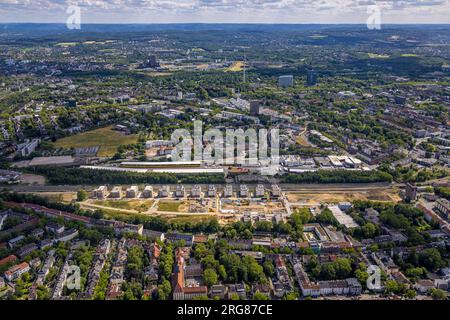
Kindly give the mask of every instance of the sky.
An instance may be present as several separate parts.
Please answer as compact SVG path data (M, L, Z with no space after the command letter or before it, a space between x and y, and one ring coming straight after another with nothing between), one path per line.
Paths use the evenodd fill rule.
M379 13L380 23L450 23L450 0L298 0L78 0L0 0L0 22L49 22L66 23L74 11L67 11L69 7L75 5L80 8L81 24L86 23L299 23L303 24L366 23L370 15ZM375 5L380 11L373 11Z

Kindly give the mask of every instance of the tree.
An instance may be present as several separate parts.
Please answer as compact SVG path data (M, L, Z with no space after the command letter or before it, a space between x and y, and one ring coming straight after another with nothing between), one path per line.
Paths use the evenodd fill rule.
M265 300L269 300L269 298L265 295L261 293L258 290L254 295L253 299L256 300L264 301Z
M269 221L259 221L255 223L255 229L258 231L267 232L271 232L272 230L272 223Z
M217 269L219 266L219 261L217 261L214 257L214 255L210 254L209 254L201 261L202 265L205 269L211 268L212 269Z
M376 226L372 223L366 223L362 228L362 232L364 237L367 238L373 238L375 235L376 237L377 231L378 231Z
M159 300L167 300L169 297L172 290L172 288L170 282L166 279L164 279L162 283L157 288L157 295Z
M80 202L84 201L88 199L88 193L84 190L82 189L77 192L77 201Z
M349 259L345 258L338 258L335 263L336 273L339 278L345 278L349 277L352 271L351 262Z
M209 252L205 245L206 244L201 243L197 245L196 246L194 252L194 257L199 261L200 261L207 256Z
M232 293L230 298L232 299L230 300L240 300L240 296L236 293Z
M427 271L423 269L425 268L415 267L417 268L408 268L405 272L405 274L409 277L413 279L411 280L415 280L423 276L426 272Z
M388 294L396 293L398 290L398 285L396 281L394 280L387 280L385 283L385 293Z
M249 229L245 229L242 235L243 238L248 240L253 238L253 234L252 233Z
M288 294L287 292L283 298L283 300L297 300L297 298L298 298L296 293L292 292L289 292Z
M335 225L337 225L339 224L330 209L326 208L320 213L320 214L316 216L316 221L320 223Z
M438 250L434 248L428 248L430 249L426 249L419 253L419 261L420 265L425 267L429 270L432 271L444 266L444 262L439 251L440 250Z
M264 272L270 277L272 277L275 273L275 268L273 262L270 260L266 260L263 265Z
M122 298L124 299L122 300L137 300L137 298L135 297L133 292L131 288L128 288L124 293Z
M218 269L218 274L223 281L227 280L227 273L224 265L220 265Z
M204 281L207 286L211 286L216 284L218 280L218 276L215 270L211 268L209 268L204 271L203 278Z
M434 288L431 291L431 295L433 299L438 300L445 300L447 297L446 293L443 290Z
M368 277L369 279L369 274L365 271L361 269L359 269L355 271L355 276L360 283L364 286L366 285L367 281Z
M414 299L416 296L416 291L412 289L408 289L405 294L405 297L408 299Z

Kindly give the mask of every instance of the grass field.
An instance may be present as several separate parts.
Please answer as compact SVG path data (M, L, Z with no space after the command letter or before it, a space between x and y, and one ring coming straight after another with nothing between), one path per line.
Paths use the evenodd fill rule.
M369 58L376 59L387 59L391 56L387 55L379 54L372 53L368 53Z
M184 223L189 222L193 224L213 220L216 218L212 218L209 216L199 216L187 215L185 216L169 217L165 218L167 222L172 223Z
M55 45L57 46L64 47L68 47L75 46L79 43L76 42L62 42Z
M75 192L35 192L37 193L29 192L25 192L25 194L33 194L47 199L51 201L52 202L59 202L70 203L71 201L76 199L77 195Z
M117 131L112 130L112 126L107 127L85 132L57 140L54 144L55 147L68 149L73 148L86 147L101 146L97 155L101 157L109 157L114 155L120 145L127 145L136 143L138 140L138 135L125 135Z
M290 192L287 196L290 202L302 202L311 204L316 203L335 203L347 201L352 202L356 200L363 200L390 202L398 202L401 200L398 194L398 190L394 188L389 190L369 190L365 192L319 192L314 193L302 192Z
M181 204L180 202L174 202L164 201L160 201L158 204L158 211L169 212L179 212L179 211Z
M328 38L328 35L323 35L315 34L317 35L313 35L309 36L309 38L314 39L323 39Z
M236 61L228 68L224 71L231 72L238 72L243 71L244 66L244 62L240 61Z
M311 145L308 141L308 140L305 135L298 135L296 139L296 143L303 147L311 147Z
M95 205L113 208L117 209L134 210L138 211L139 212L143 212L149 210L151 206L154 202L153 200L144 200L146 201L138 200L99 200L92 203Z

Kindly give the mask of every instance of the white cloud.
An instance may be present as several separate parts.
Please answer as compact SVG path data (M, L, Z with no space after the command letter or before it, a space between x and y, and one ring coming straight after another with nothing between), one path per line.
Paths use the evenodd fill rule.
M382 11L383 21L387 23L450 23L450 0L78 0L0 0L0 21L9 22L64 22L67 17L66 10L69 5L78 4L82 9L82 20L86 23L100 22L105 23L152 23L193 22L247 22L280 23L364 23L367 18L366 8L370 5L379 5Z

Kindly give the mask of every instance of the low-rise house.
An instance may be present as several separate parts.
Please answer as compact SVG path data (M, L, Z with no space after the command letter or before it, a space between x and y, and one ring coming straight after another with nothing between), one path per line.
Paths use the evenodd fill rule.
M206 235L200 234L195 234L194 237L194 242L195 244L202 243L207 243L209 239L210 238Z
M14 263L19 259L14 255L10 255L0 260L0 267L6 265L6 264L10 264Z
M435 279L434 282L434 287L441 290L448 291L450 287L449 286L449 282L448 280L440 279Z
M34 269L35 269L41 265L41 259L38 257L33 259L29 262L30 267Z
M294 271L303 296L307 296L316 297L321 295L325 296L328 295L360 295L362 291L362 286L356 278L351 278L343 280L322 281L316 282L311 282L300 261L294 259L293 264Z
M184 299L182 300L191 300L197 297L200 297L207 296L208 292L208 288L205 286L199 286L197 287L185 287L183 288L184 294Z
M370 222L371 222L376 225L380 224L379 223L379 215L378 211L372 208L367 208L363 214L364 219L365 219Z
M274 296L280 299L286 294L286 291L284 286L281 282L277 281L273 283L273 286Z
M55 259L54 255L55 251L54 250L50 250L48 253L48 254L41 269L38 273L36 283L37 285L41 285L44 284L45 278L49 272L53 265L55 261Z
M144 270L144 277L149 281L157 281L159 277L158 276L158 271L155 267L151 266L146 266Z
M152 230L144 229L143 231L143 235L153 240L159 239L160 241L164 241L165 239L165 234L162 232Z
M448 199L441 198L437 200L436 205L436 210L449 220L450 217L450 201L446 200Z
M257 292L266 296L270 299L271 297L271 290L270 285L266 284L256 284L252 286L252 293L254 297Z
M398 271L394 271L390 273L390 278L394 280L398 283L404 285L409 288L411 284L409 280L402 272Z
M439 272L442 278L442 279L449 280L450 280L450 268L448 267L446 268L444 268L439 271L441 272Z
M250 250L252 247L252 240L237 239L235 240L230 239L229 241L228 239L228 245L232 248L244 250Z
M38 250L38 246L36 244L32 243L30 243L20 248L17 252L18 256L22 259L31 253L37 250Z
M228 289L228 293L227 295L228 299L232 299L233 295L237 295L240 299L246 299L247 297L247 295L245 285L244 283L239 283L235 284L231 284L227 285Z
M32 237L39 238L43 236L44 234L44 230L40 228L33 230L30 234Z
M419 293L424 294L429 293L429 291L435 287L435 284L433 280L425 279L420 279L416 281L415 288Z
M11 249L15 247L23 241L26 238L22 235L19 236L14 238L8 241L8 244Z
M194 263L196 264L192 264L185 266L185 272L184 270L185 276L185 278L198 278L202 277L203 273L203 269L201 264L199 263Z
M166 240L170 242L175 242L184 240L186 246L192 246L194 242L194 236L191 234L172 233L167 233L165 236Z
M58 234L62 234L65 230L65 229L64 225L59 224L51 222L45 226L46 230L47 230L53 233Z
M209 292L210 297L214 299L215 298L217 297L222 300L226 297L228 292L228 288L224 285L213 285L212 287L211 285L210 294Z
M73 228L72 228L59 235L55 240L57 242L67 242L72 240L78 236L79 234L78 230Z
M43 240L39 243L39 247L41 250L51 247L53 244L53 240L49 239L45 239Z

